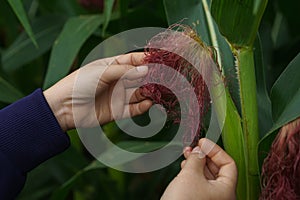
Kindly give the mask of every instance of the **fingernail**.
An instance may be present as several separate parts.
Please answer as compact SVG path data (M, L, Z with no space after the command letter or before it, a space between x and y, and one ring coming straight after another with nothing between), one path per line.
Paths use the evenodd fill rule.
M148 71L148 66L138 66L137 68L136 66L136 70L139 72L143 72Z
M203 152L198 145L197 147L195 147L192 151L192 153L197 153L199 158L201 159L205 157L206 156L204 152L203 154Z
M199 155L198 155L201 160L203 158L206 157L205 153L204 152L200 150Z
M201 150L199 146L195 147L192 151L192 153L199 153Z
M183 149L183 153L185 153L185 152L190 150L190 147L186 147Z

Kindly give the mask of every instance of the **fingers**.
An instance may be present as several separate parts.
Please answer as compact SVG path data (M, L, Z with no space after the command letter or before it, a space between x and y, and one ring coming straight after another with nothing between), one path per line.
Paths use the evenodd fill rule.
M219 171L218 167L209 159L211 158L206 158L206 164L204 168L204 176L209 180L215 180ZM184 152L184 156L186 159L190 156L192 151L192 147L187 146L189 147L185 147ZM183 160L181 163L181 168L185 168L184 167L186 163L186 160Z
M187 170L193 173L196 173L201 176L203 180L207 180L206 179L204 175L204 169L206 161L206 159L202 152L201 151L199 147L195 147L191 153L190 154L185 163L183 163L183 170Z
M116 94L112 97L111 98L110 106L112 118L112 120L115 119L121 119L123 114L124 108L124 102L126 98L126 91L124 90L124 86L123 81L119 81L113 88L113 93Z
M209 166L205 166L204 169L204 177L205 175L206 179L211 180L215 180L216 178L216 177L213 172L211 172L209 168L207 167ZM181 169L182 169L184 168L187 161L185 160L184 159L181 163Z
M136 66L144 64L143 58L144 60L145 54L142 52L138 52L136 53L131 53L118 56L114 57L115 59L113 63L112 61L112 64L123 65L132 65Z
M183 160L181 163L181 169L183 169L186 163L186 160Z
M202 151L203 153L207 155L206 162L206 164L204 168L204 173L205 177L209 180L215 180L217 176L219 180L220 179L224 179L233 183L233 184L237 184L236 183L237 172L235 164L232 158L220 147L211 141L205 138L204 138L199 141L199 145L201 148L201 150L195 150L195 148L192 152L192 147L186 147L184 150L184 156L187 160L191 155L195 155L194 154L193 152ZM186 160L181 163L181 167L184 168L187 163L187 161ZM198 148L200 147L195 147Z
M137 88L129 88L131 89L126 89L126 98L125 102L134 103L136 103L141 102L141 101L146 99L146 97L145 97L141 94L141 90L143 89Z
M217 176L219 172L219 169L213 161L208 157L207 158L206 163L207 167L214 177L218 177Z
M134 88L139 87L143 85L142 80L143 82L143 78L139 78L139 79L132 80L126 79L124 79L124 84L126 88Z
M118 80L123 77L131 80L138 79L144 77L148 72L148 67L146 66L140 66L136 67L131 65L111 65L109 66L108 66L101 77L101 81L107 84L110 84Z
M146 99L138 103L136 103L130 104L125 106L124 112L123 114L123 118L126 118L135 116L140 115L144 113L149 110L152 105L152 101L147 99Z
M112 81L118 80L119 79L125 74L125 78L132 80L138 79L143 77L147 74L148 70L148 66L142 66L140 65L144 64L143 60L145 56L143 52L139 52L141 53L131 53L118 56L114 57L115 60L111 64L108 69L108 76L112 77ZM137 70L132 70L135 68Z
M86 65L85 68L93 71L99 69L97 70L102 70L105 72L101 75L101 79L104 83L109 84L113 82L118 80L124 75L129 79L136 79L144 77L147 73L149 68L140 66L144 64L143 60L145 56L144 53L140 52L142 53L132 53L103 59L99 59L92 62ZM137 70L128 71L132 69L136 69ZM94 73L89 73L92 74L96 74Z
M110 65L105 71L101 77L101 80L105 83L110 84L114 82L119 80L120 78L124 78L124 80L131 80L130 84L138 83L135 81L137 81L146 76L148 72L148 67L146 66L140 66L136 67L131 65Z
M192 151L192 147L188 146L186 147L185 147L183 152L185 159L187 159Z
M199 142L199 146L201 147L201 151L203 151L211 160L214 164L215 165L213 168L211 164L212 169L216 166L219 170L218 176L217 180L221 180L226 182L230 182L235 185L236 183L237 175L237 171L235 163L233 159L220 147L216 144L209 140L205 138L202 138Z
M147 75L148 71L148 66L144 65L140 65L142 66L138 66L133 69L127 71L125 75L124 73L124 78L131 80L135 80L139 79L139 80Z
M216 177L210 170L207 165L205 165L204 170L204 177L205 175L206 179L211 180L215 180L216 178Z

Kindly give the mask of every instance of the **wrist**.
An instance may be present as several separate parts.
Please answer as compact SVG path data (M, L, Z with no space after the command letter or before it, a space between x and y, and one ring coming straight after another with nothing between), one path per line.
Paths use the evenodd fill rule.
M72 109L71 98L67 98L68 95L65 94L61 95L58 90L55 89L55 86L52 87L44 91L43 93L47 102L58 122L62 130L65 132L73 128L72 123L70 123L70 121L72 114L71 107Z

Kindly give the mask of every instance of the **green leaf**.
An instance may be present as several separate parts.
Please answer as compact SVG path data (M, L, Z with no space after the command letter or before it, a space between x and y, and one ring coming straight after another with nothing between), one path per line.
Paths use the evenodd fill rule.
M0 76L0 101L6 103L12 103L17 100L23 97L24 95L17 89L4 79Z
M37 46L38 48L38 44L36 40L33 32L31 27L27 16L21 0L7 0L21 23L23 26L25 30L31 39L36 48Z
M21 33L19 36L9 48L3 52L2 62L4 71L12 71L37 58L43 54L51 48L61 29L63 25L64 20L61 16L55 15L45 16L40 18L33 21L32 26L33 29L36 34L35 36L37 41L39 44L39 48L37 48L32 44L31 40L25 33Z
M111 18L111 16L115 0L105 0L104 3L104 19L102 31L102 36L104 36L110 20Z
M19 27L19 22L14 13L15 12L12 12L11 8L8 2L6 1L1 1L0 6L0 25L2 32L6 33L6 36L4 45L12 43L18 35Z
M61 200L65 199L69 192L80 177L92 170L102 169L108 167L100 163L97 159L90 164L81 170L79 171L67 181L59 188L55 191L51 197L51 200ZM152 151L160 148L168 143L169 142L149 142L129 141L125 141L118 143L118 146L128 151L142 152L149 151L147 152ZM113 159L119 164L124 164L131 161L136 159L138 157L130 158L118 157L117 153L116 148L111 148L102 154L101 156L106 156L112 157L113 154Z
M119 5L119 9L121 17L125 17L127 15L128 11L129 4L129 0L125 0L121 1L118 1Z
M78 152L73 146L73 143L65 152L64 152L44 162L36 168L29 173L28 173L26 182L25 186L20 194L17 199L20 200L28 200L28 199L32 200L49 199L49 197L55 189L61 186L65 182L73 175L79 171L89 163L82 152Z
M300 52L289 64L274 84L271 91L271 98L273 115L274 125L265 137L260 141L258 150L259 160L259 165L262 166L263 160L267 155L271 146L273 141L277 134L277 130L284 125L294 120L300 116L300 87L299 89L300 81Z
M218 25L221 32L229 41L232 45L237 46L252 46L256 37L259 25L263 14L267 4L267 0L245 0L241 1L233 0L213 0L211 8L212 14Z
M63 14L69 17L72 17L77 16L81 14L88 14L88 11L82 7L79 3L79 1L74 0L68 1L56 0L52 0L50 1L38 1L39 6L39 10L43 11L41 12L52 13L58 13Z
M69 192L72 188L76 181L85 173L91 170L97 169L101 169L106 167L106 166L97 161L95 161L83 169L79 171L73 176L69 179L61 186L56 190L55 190L50 199L51 200L65 200Z
M124 157L124 153L119 151L119 147L128 151L133 152L138 152L143 153L153 151L163 147L163 146L167 144L166 142L150 142L130 141L125 141L118 143L117 147L115 146L110 149L102 154L100 157L102 158L100 159L110 160L111 165L117 166L134 160L138 158L144 154L135 154L131 156Z
M49 87L62 78L67 75L76 56L84 42L89 38L99 25L103 22L103 18L99 15L90 15L88 16L83 16L73 17L68 20L64 26L62 31L55 42L52 50L48 68L43 88L45 89Z
M167 18L168 22L169 25L177 23L190 25L192 27L196 30L198 34L201 38L206 44L210 44L211 42L210 41L209 30L207 26L206 18L205 17L205 13L203 9L202 0L192 0L187 3L186 0L164 0L164 5Z
M271 99L272 103L273 119L275 123L273 129L277 127L277 128L299 117L300 113L300 86L299 88L300 82L300 52L290 63L277 80L274 84L271 91Z
M237 199L246 199L247 195L247 181L246 156L244 139L243 132L241 124L241 118L232 100L228 91L226 91L227 98L226 103L227 103L226 108L226 116L224 126L222 132L222 140L226 151L235 161L239 172L237 190Z
M260 39L258 36L256 40L255 39L254 50L255 73L256 79L257 100L258 104L258 112L259 126L260 138L261 138L269 131L273 124L272 114L271 101L268 93L266 88L265 73L265 67L264 65Z
M267 133L260 141L258 145L258 163L260 171L260 175L261 173L261 172L264 160L267 156L270 150L272 144L276 136L278 131L276 130L272 131Z

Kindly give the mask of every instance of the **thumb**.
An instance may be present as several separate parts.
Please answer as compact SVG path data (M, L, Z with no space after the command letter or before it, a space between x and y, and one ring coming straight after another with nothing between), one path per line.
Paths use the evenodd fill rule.
M203 153L199 147L198 145L197 147L195 147L187 159L185 164L183 170L187 170L197 174L204 178L204 169L206 162L206 157L204 153Z

